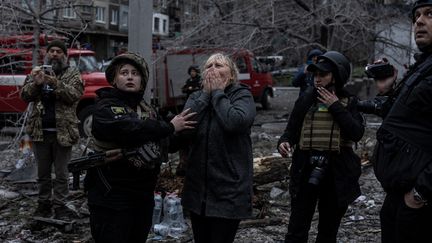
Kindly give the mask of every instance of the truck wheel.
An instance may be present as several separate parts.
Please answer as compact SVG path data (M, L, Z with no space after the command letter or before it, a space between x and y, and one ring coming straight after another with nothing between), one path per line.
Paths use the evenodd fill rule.
M272 98L271 95L270 90L266 89L263 94L262 98L261 99L261 103L262 107L264 110L268 110L271 109L272 104L271 103Z
M90 105L85 107L78 113L78 117L80 121L79 128L80 135L85 138L91 136L92 120L92 116L94 109L94 105Z

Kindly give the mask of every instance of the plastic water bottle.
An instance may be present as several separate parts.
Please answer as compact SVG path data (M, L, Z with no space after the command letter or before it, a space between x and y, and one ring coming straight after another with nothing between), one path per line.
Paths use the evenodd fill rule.
M183 216L183 212L181 204L181 199L174 193L166 196L164 200L164 219L162 223L163 224L168 225L170 230L169 231L168 235L174 238L177 238L181 236L183 232L187 229L187 225L185 224Z
M170 226L177 221L178 216L177 212L176 201L173 194L169 194L171 195L167 195L164 199L164 223L165 223Z
M154 207L152 221L153 227L153 229L155 225L160 223L161 219L162 205L162 198L160 193L159 192L155 192L154 195L155 206Z

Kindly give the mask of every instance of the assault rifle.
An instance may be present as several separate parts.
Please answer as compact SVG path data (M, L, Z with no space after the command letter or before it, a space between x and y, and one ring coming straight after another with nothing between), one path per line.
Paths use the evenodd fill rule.
M128 150L128 151L120 149L115 149L99 152L95 152L83 157L72 159L68 165L68 170L73 173L99 166L113 162L122 158L132 156L137 154L137 150Z
M139 156L140 160L146 162L147 168L153 168L159 164L161 160L160 153L156 144L150 142L150 143L145 144L138 148L132 149L117 149L109 150L101 152L95 152L83 157L72 159L68 165L68 169L73 175L73 190L79 189L79 177L80 171L107 164L121 159L126 158L137 155Z
M121 149L115 149L101 152L94 152L86 156L74 159L72 159L68 165L68 169L73 175L73 190L79 189L79 177L80 171L107 164L125 157L136 155L139 152L136 150L128 150L128 151Z

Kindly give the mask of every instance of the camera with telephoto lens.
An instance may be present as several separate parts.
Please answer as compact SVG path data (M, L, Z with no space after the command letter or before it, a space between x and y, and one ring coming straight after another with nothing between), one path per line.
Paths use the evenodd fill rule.
M381 116L383 109L383 107L389 99L389 96L378 96L374 98L369 100L360 101L357 103L357 107L358 111L368 114L374 114L380 116Z
M384 79L390 77L392 77L394 74L394 67L388 63L381 63L377 64L372 64L368 65L365 67L365 71L366 75L370 78L377 79Z
M328 162L326 157L323 155L315 155L310 157L310 162L313 166L313 169L309 178L308 183L315 185L319 185L321 181L324 177L326 172Z

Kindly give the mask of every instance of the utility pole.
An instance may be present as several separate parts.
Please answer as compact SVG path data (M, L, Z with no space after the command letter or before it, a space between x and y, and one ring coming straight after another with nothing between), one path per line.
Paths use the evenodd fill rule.
M152 72L151 62L152 46L152 32L153 10L153 0L129 0L129 9L128 32L128 50L136 53L144 57L149 66L150 75L149 77L149 81L152 80L153 75ZM148 82L145 94L145 97L150 97L150 93L151 87L148 86L152 84L152 82Z

